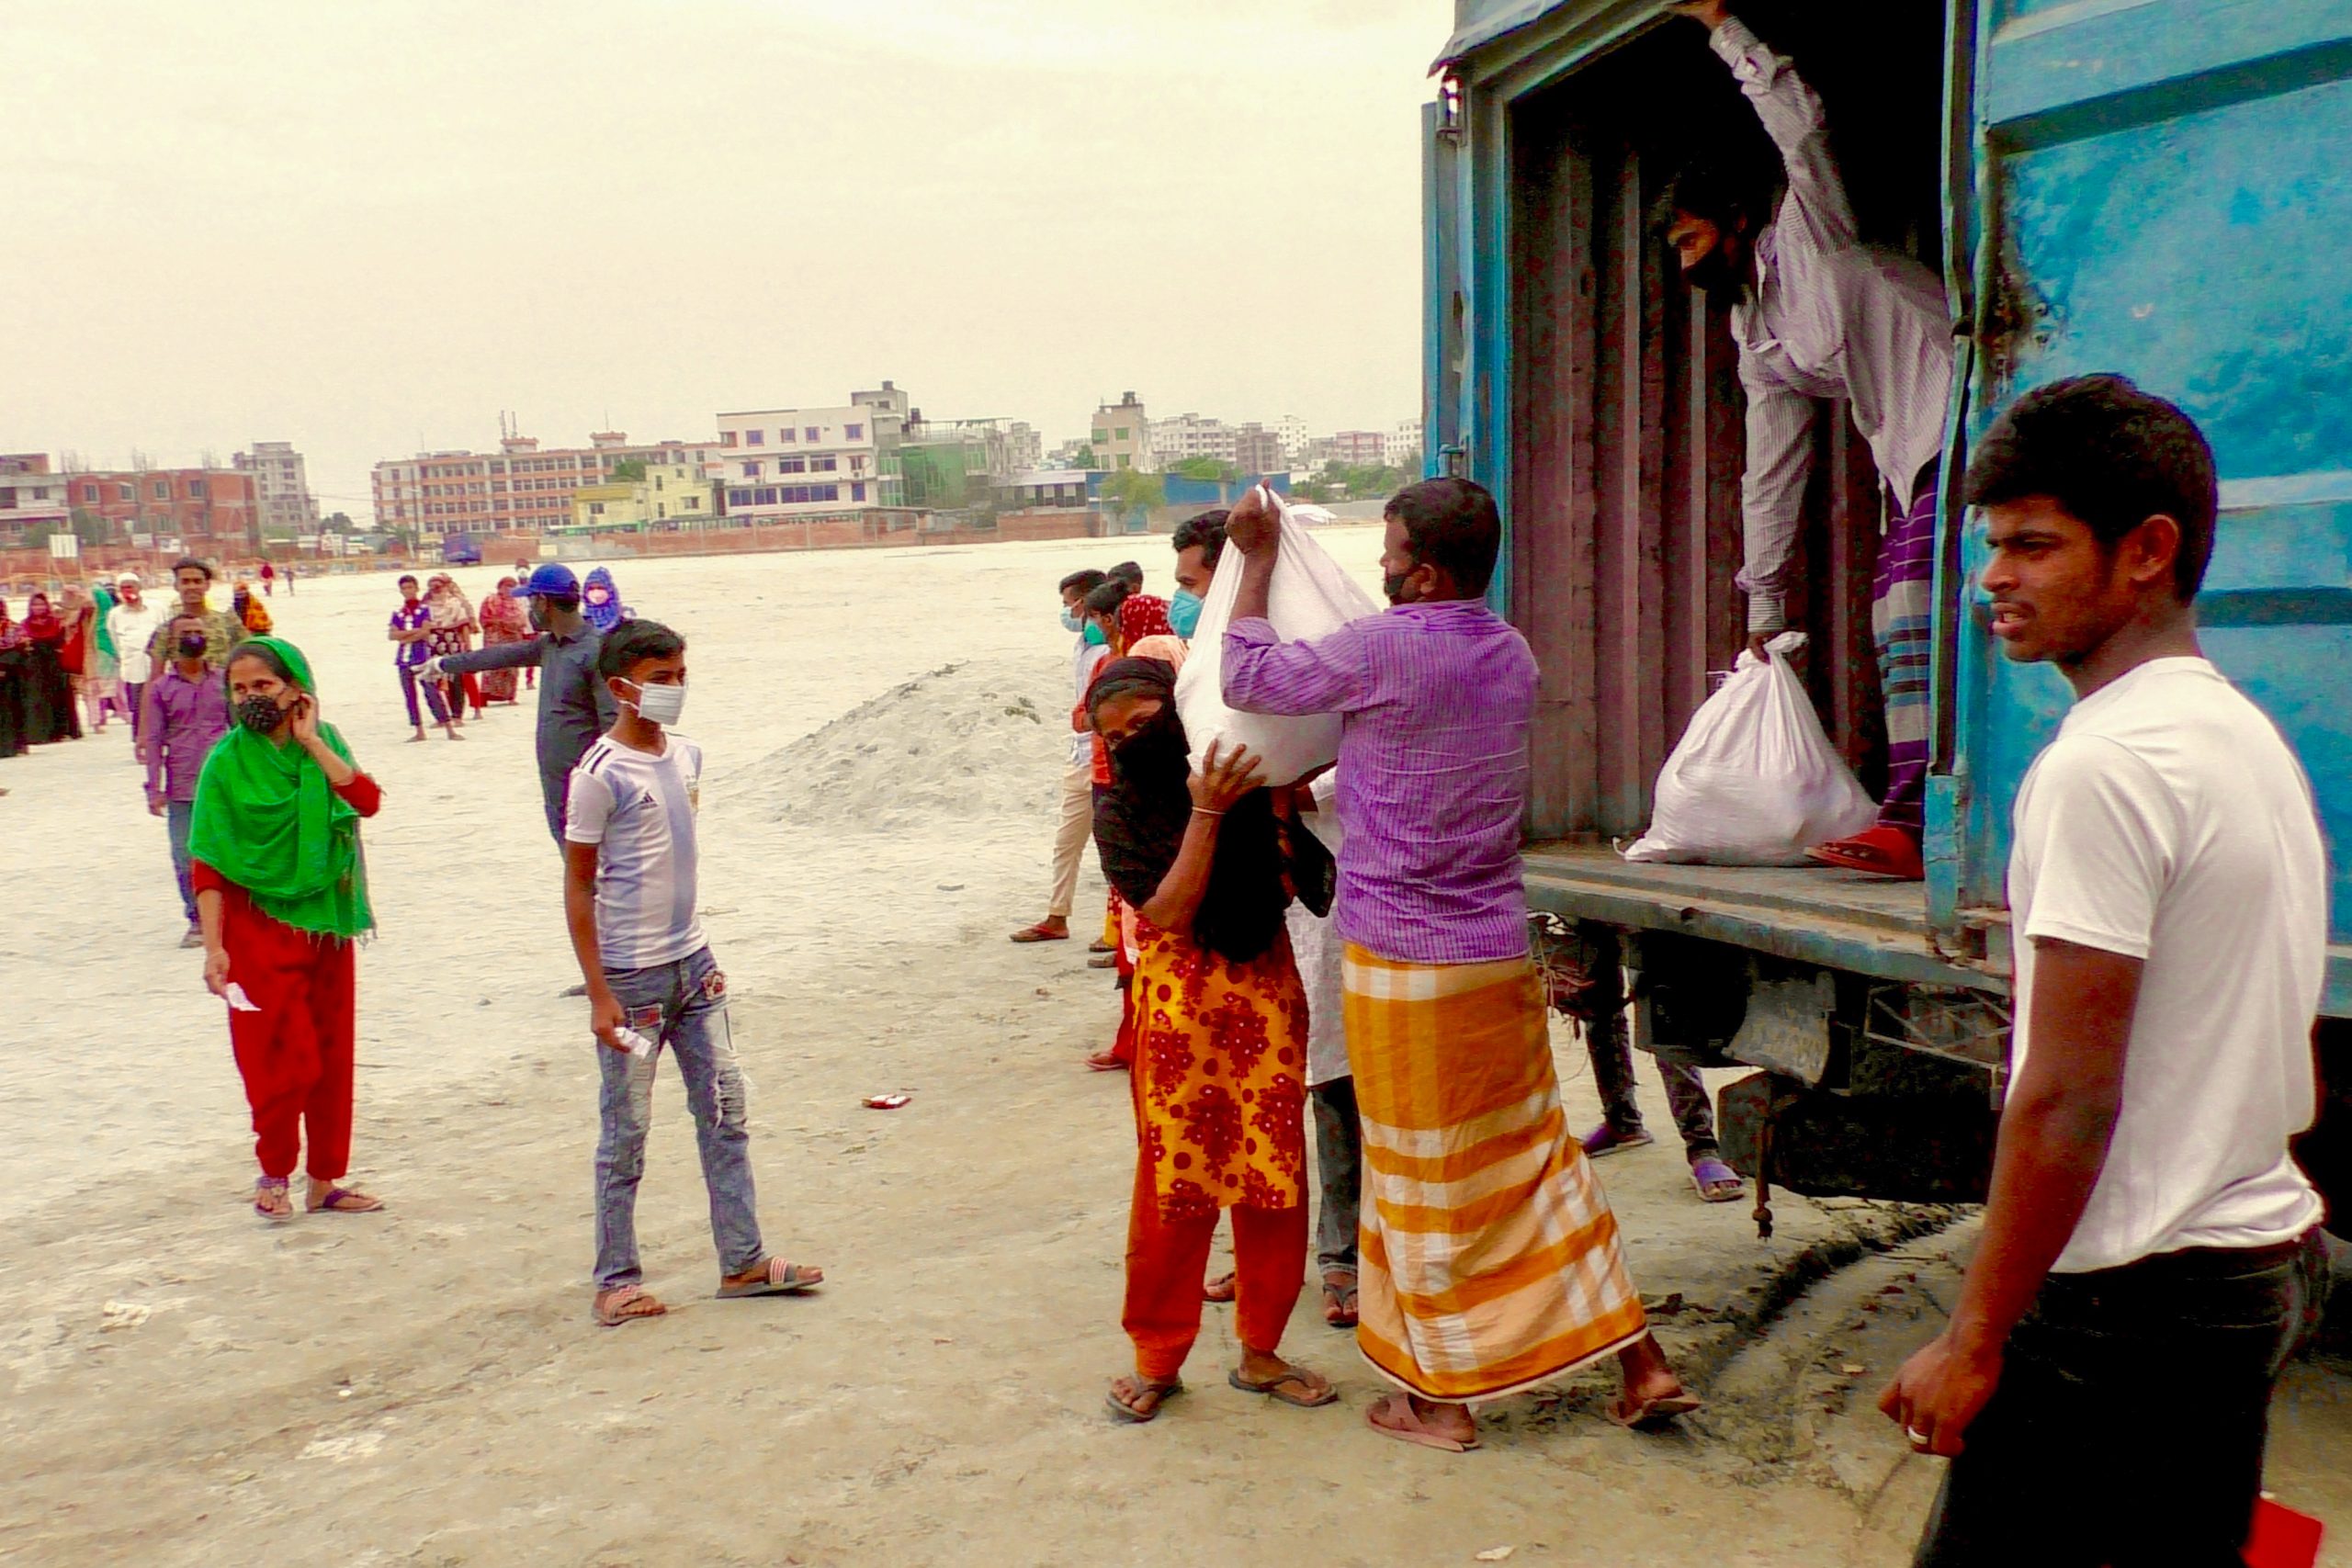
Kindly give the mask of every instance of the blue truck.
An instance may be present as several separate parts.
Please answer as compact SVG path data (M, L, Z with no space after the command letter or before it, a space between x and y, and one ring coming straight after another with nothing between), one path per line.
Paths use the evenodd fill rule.
M1611 847L1644 826L1659 764L1741 642L1738 502L1744 441L1735 347L1718 311L1680 284L1645 215L1680 162L1761 134L1702 32L1650 0L1461 0L1424 122L1425 414L1432 469L1469 475L1501 499L1510 532L1494 594L1542 660L1527 863L1531 904L1560 923L1611 932L1634 980L1635 1043L1672 1059L1759 1069L1722 1094L1725 1153L1758 1186L1757 1219L1769 1234L1770 1190L1970 1201L1984 1193L2011 1013L2005 871L2015 789L2070 700L2052 670L2008 665L1993 644L1974 586L1982 535L1947 490L1938 577L1925 886L1834 872L1631 865ZM2332 0L1757 0L1737 9L1819 88L1866 239L1918 258L1944 277L1958 362L1946 451L1955 471L1996 412L2022 391L2069 374L2116 369L2183 405L2211 435L2224 482L2217 550L2199 612L2209 655L2280 724L2313 782L2333 857L2331 952L2318 1040L2324 1111L2299 1154L2332 1198L2352 1196L2352 4ZM1869 780L1882 748L1866 592L1882 502L1869 452L1838 408L1820 425L1804 542L1813 694L1834 739Z

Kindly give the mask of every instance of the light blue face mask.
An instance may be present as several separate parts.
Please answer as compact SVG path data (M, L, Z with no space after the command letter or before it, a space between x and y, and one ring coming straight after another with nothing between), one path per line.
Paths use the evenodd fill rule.
M1081 635L1085 628L1085 623L1076 609L1066 606L1061 615L1061 622L1066 630L1074 635Z
M1180 590L1170 598L1168 608L1168 617L1175 635L1189 641L1193 637L1204 609L1204 599L1188 592Z

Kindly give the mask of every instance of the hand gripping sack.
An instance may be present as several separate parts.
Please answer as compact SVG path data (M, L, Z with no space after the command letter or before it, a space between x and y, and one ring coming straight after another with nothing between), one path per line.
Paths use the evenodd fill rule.
M1878 808L1829 742L1809 697L1785 657L1761 660L1743 651L1732 678L1698 710L1657 777L1650 829L1623 852L1630 861L1737 865L1807 864L1804 851L1810 846L1859 833L1874 823Z
M1262 775L1269 784L1286 784L1337 760L1341 724L1339 715L1283 717L1238 713L1227 707L1222 696L1222 652L1245 568L1241 551L1227 547L1220 560L1175 689L1179 716L1185 728L1194 767L1199 768L1211 742L1244 745L1261 759ZM1274 498L1281 514L1279 552L1270 589L1268 618L1284 641L1312 640L1378 612L1378 606L1300 524L1286 504Z

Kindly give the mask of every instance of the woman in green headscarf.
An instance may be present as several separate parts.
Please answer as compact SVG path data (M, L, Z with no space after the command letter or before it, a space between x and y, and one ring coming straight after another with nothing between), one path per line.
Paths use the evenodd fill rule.
M288 1182L306 1134L309 1211L359 1213L382 1208L379 1200L339 1185L349 1166L356 1031L354 940L372 930L358 823L379 808L380 790L356 764L339 731L321 720L311 672L301 652L282 639L266 636L240 643L225 671L234 722L206 759L198 784L188 842L209 989L228 1001L233 1050L251 1107L261 1173L254 1201L256 1212L275 1221L292 1217Z

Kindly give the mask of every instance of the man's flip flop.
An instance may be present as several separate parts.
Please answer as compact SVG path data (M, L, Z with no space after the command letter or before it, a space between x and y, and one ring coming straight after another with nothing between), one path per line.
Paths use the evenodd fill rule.
M1746 1195L1746 1182L1726 1163L1710 1156L1692 1162L1690 1168L1691 1181L1699 1196L1707 1203L1719 1203L1738 1201Z
M1012 942L1025 944L1066 941L1069 940L1069 931L1055 931L1039 923L1012 933L1010 939Z
M1695 1396L1683 1393L1645 1401L1632 1406L1626 1405L1622 1398L1611 1402L1608 1409L1608 1416L1614 1424L1631 1430L1647 1429L1673 1417L1695 1413L1703 1407L1703 1402Z
M1478 1449L1481 1445L1475 1437L1466 1441L1453 1438L1418 1425L1408 1427L1393 1425L1381 1419L1383 1412L1394 1410L1401 1403L1408 1419L1418 1423L1419 1417L1412 1413L1406 1396L1398 1394L1374 1404L1367 1411L1366 1421L1373 1429L1384 1436L1401 1441L1446 1452L1464 1453Z
M768 1259L765 1278L741 1282L723 1282L715 1294L715 1299L732 1299L803 1294L823 1282L821 1277L812 1277L798 1267L772 1257Z
M1319 1393L1306 1392L1295 1394L1283 1392L1285 1387L1295 1384L1301 1391L1314 1391L1317 1385L1314 1374L1294 1368L1272 1379L1261 1382L1250 1380L1237 1368L1228 1373L1228 1383L1238 1392L1267 1397L1283 1404L1301 1409L1319 1408L1336 1403L1340 1397L1337 1390L1327 1382L1321 1383Z
M1879 825L1854 836L1806 849L1805 853L1811 860L1836 867L1911 881L1924 880L1924 866L1918 840L1901 829Z
M1138 1425L1151 1423L1165 1409L1169 1402L1185 1392L1183 1382L1179 1379L1162 1384L1137 1381L1136 1397L1140 1398L1148 1394L1155 1397L1152 1408L1148 1413L1139 1412L1119 1398L1115 1388L1105 1393L1105 1405L1112 1416L1123 1424Z
M628 1285L600 1293L595 1300L593 1308L595 1320L600 1326L617 1327L628 1322L667 1314L667 1306L639 1286Z
M1604 1123L1580 1139L1580 1146L1588 1158L1598 1158L1623 1151L1649 1145L1655 1142L1654 1136L1645 1129L1629 1134L1621 1134Z

